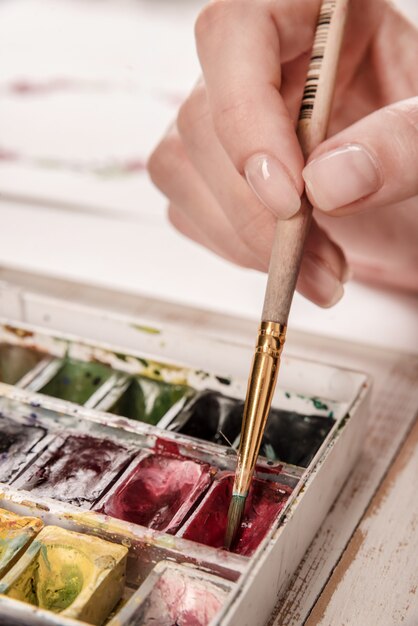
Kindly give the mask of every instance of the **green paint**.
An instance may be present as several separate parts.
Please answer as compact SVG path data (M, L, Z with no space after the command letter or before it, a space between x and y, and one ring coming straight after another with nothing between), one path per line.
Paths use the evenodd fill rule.
M311 398L312 402L315 408L319 410L327 410L329 409L328 405L321 401L320 399L316 398Z
M156 425L159 421L175 403L184 397L190 397L192 393L191 388L183 385L171 384L140 376L132 380L132 381L124 393L111 409L110 412L119 415L150 424Z
M231 384L231 379L228 377L226 377L216 376L216 379L222 384L227 386Z
M8 596L21 600L38 607L60 613L73 603L83 588L84 582L83 569L89 566L89 558L70 546L62 545L39 545L35 540L32 550L37 552L36 556L14 583L8 593ZM79 564L83 561L84 568Z
M45 355L38 351L20 346L10 345L12 344L0 343L0 381L9 384L15 384L40 361Z
M112 370L107 366L97 363L76 361L71 359L67 359L53 379L39 391L44 394L65 400L71 401L81 405L85 403L93 394L112 374Z
M151 327L143 325L132 324L131 327L140 332L147 333L147 334L156 335L161 334L161 330Z
M290 398L291 396L292 395L288 392L285 392L285 396L286 398Z

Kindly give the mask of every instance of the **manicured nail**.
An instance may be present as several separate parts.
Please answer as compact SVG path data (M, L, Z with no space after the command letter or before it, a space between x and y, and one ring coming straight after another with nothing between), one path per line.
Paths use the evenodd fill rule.
M337 303L342 297L344 293L344 289L342 284L333 273L329 267L318 257L314 253L306 252L303 259L301 280L303 285L303 294L321 306L326 307L330 307Z
M249 158L245 165L245 175L248 183L260 201L280 219L286 219L292 216L299 210L301 202L298 192L294 184L286 170L278 160L268 155L256 154Z
M349 144L319 157L308 164L303 171L303 177L305 181L308 195L314 206L324 211L331 211L349 204L376 192L382 184L379 168L375 160L363 146L355 144Z

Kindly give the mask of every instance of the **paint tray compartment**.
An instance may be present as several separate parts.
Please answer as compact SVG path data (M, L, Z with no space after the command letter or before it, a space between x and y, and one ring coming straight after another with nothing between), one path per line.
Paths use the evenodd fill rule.
M210 485L216 470L206 463L173 455L161 454L157 453L151 454L146 454L134 461L126 473L98 506L98 510L112 517L141 525L150 528L172 534L179 528L187 515Z
M170 626L174 624L200 626L206 626L212 622L222 607L232 587L228 582L218 577L189 566L176 565L167 561L161 561L153 570L138 590L131 598L115 619L110 621L108 626L157 626Z
M104 539L128 547L126 595L139 598L139 590L159 562L170 560L176 567L186 564L192 569L203 570L223 580L229 590L210 626L260 626L265 623L347 476L359 452L364 430L369 382L364 374L284 356L280 383L273 400L272 411L256 475L254 508L262 513L247 521L258 533L255 539L250 528L243 528L241 540L234 548L237 553L221 550L218 536L213 541L199 535L201 521L211 507L211 498L227 500L236 460L237 432L235 413L240 413L245 395L247 370L253 348L169 331L142 332L143 324L128 324L116 317L107 325L109 342L117 336L116 346L25 326L4 326L0 331L0 342L39 350L51 360L47 368L35 374L27 386L0 384L0 410L6 418L43 431L44 435L24 468L14 474L9 485L0 485L0 506L20 514L41 517L44 523ZM63 486L59 483L49 491L36 491L30 478L51 459L67 436L109 440L124 450L119 468L82 502L82 480L75 498L63 498ZM200 469L196 476L198 488L188 501L189 487L165 486L163 507L150 507L142 519L123 519L114 506L127 487L136 483L135 468L160 457L180 460ZM111 374L87 400L72 395L61 399L41 392L57 372L57 364L70 360L103 365ZM129 411L117 407L134 380L158 381L160 387L175 386L184 394L169 401L151 423L139 420ZM227 407L234 419L216 416L212 424L208 399L215 398L219 406ZM27 606L18 613L26 617L25 626L35 626L39 609ZM12 598L0 598L0 617L10 615ZM70 618L49 614L44 623L69 624ZM122 609L117 609L115 620L122 616ZM225 521L220 520L214 522L219 528ZM269 507L269 493L275 494ZM84 317L80 308L79 323Z
M232 547L232 551L244 556L251 556L283 509L292 493L291 488L279 482L261 480L255 477L248 496L242 521L235 543ZM179 533L183 538L216 548L223 548L227 524L228 509L232 494L234 474L230 473L223 473L217 479L201 503L183 527Z
M30 467L14 482L14 486L36 494L40 496L47 496L79 506L90 507L118 477L126 467L135 453L134 448L129 448L107 438L97 438L85 433L69 432L60 433Z
M42 394L66 401L70 401L77 404L83 405L91 403L91 398L96 396L103 386L112 377L112 369L100 363L78 360L66 357L61 360L55 360L36 377L32 380L28 386L32 390L37 391Z
M45 356L43 353L33 349L7 343L0 343L0 382L14 385L20 382L26 374L35 368L35 366L41 362Z
M137 376L127 380L121 390L117 390L115 394L110 394L99 403L96 408L100 410L106 410L110 413L156 426L173 407L178 409L189 398L193 395L193 390L185 385L170 383L143 376Z
M39 518L33 517L22 517L0 508L0 580L14 564L28 545L42 528L43 524Z
M332 413L327 415L303 414L292 411L274 408L270 412L259 454L273 461L278 460L303 467L307 467L335 423ZM193 437L238 449L244 401L226 395L219 392L206 390L201 392L192 400L184 408L169 424L169 429ZM317 401L317 406L327 406Z
M98 538L73 532L54 526L46 526L37 536L26 551L0 582L0 593L14 599L67 617L84 621L90 624L101 624L120 599L122 595L125 582L127 548Z
M4 483L8 483L12 481L37 454L37 450L43 447L43 442L48 430L36 424L27 423L13 420L0 412L0 481Z

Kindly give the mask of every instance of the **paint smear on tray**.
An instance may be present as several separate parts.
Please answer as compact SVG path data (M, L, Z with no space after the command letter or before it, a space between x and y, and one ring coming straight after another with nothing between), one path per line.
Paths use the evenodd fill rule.
M126 479L115 491L100 509L104 513L123 520L136 523L154 529L171 533L175 532L198 499L211 483L211 469L209 465L188 459L156 454L148 456L139 462Z
M237 540L232 551L245 556L252 555L285 505L291 493L291 488L280 484L254 479L247 500L244 514ZM217 548L222 548L224 544L228 510L232 494L234 476L231 474L223 477L215 483L186 526L182 536L187 539Z

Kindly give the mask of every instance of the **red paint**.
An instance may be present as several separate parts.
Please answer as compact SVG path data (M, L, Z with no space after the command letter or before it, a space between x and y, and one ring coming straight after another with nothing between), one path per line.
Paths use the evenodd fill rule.
M163 454L167 454L179 457L181 457L180 450L178 444L172 441L165 439L157 438L154 446L154 450L159 453Z
M291 493L291 489L286 486L261 480L254 480L247 500L243 520L233 552L250 557L256 549L268 531L282 509ZM232 493L232 489L234 478L232 474L223 477L211 490L191 520L183 534L184 538L217 548L223 547L227 521L227 515Z
M159 455L150 455L141 460L128 477L116 490L104 504L101 511L116 518L142 525L156 530L174 533L198 498L211 483L210 466L184 458L177 458Z

